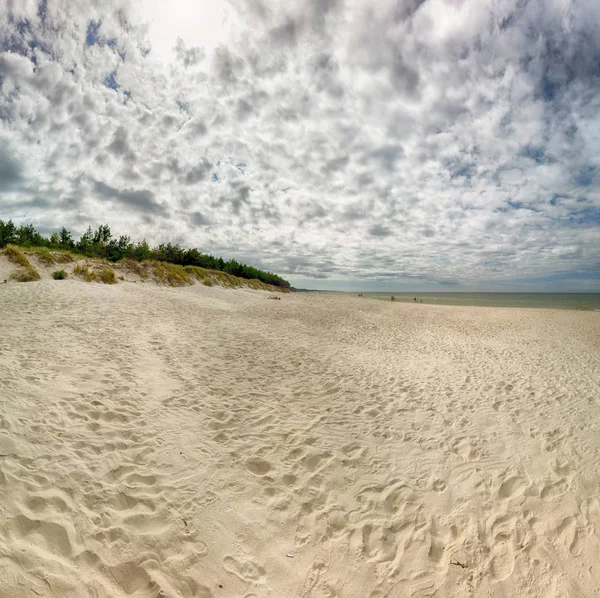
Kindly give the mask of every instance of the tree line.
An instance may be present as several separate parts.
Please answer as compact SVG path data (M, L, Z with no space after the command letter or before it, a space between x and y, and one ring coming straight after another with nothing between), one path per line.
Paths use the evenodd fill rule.
M0 249L10 244L26 247L46 247L50 249L72 251L87 257L105 259L114 262L129 259L139 261L150 260L161 261L186 266L187 265L222 271L235 276L247 279L257 279L264 283L289 289L290 283L276 274L258 269L239 262L233 259L226 261L222 258L202 253L196 248L186 249L177 244L166 243L151 248L145 239L140 242L132 242L129 236L113 237L109 225L101 225L95 230L90 226L77 242L71 232L64 227L47 238L40 234L32 224L17 226L10 220L6 222L0 219Z

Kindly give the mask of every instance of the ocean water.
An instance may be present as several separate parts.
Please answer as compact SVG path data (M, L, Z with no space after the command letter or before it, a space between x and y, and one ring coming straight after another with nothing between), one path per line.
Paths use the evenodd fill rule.
M563 309L594 311L600 311L600 293L462 293L458 292L450 293L437 293L433 292L419 293L364 292L362 296L389 301L393 294L398 302L414 302L415 296L418 303L444 305L479 306L504 307L521 307Z

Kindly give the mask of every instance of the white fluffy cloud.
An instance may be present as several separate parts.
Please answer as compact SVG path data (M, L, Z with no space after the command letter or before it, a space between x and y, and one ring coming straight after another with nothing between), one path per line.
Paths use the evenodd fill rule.
M109 222L116 233L129 232L154 242L172 240L273 270L293 280L316 278L314 286L325 286L325 278L388 283L407 281L465 286L539 279L545 288L600 289L600 6L592 0L517 0L469 2L456 0L305 0L301 2L238 0L230 3L179 1L165 3L52 0L14 2L0 1L0 218L32 222L46 233L64 224L79 234L90 224Z

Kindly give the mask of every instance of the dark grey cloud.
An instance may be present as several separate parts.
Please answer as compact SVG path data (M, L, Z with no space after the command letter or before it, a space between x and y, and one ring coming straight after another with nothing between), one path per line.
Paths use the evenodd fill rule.
M22 168L19 163L1 150L0 151L0 192L15 189L22 181L23 176L22 173Z
M114 133L111 142L107 145L106 150L118 158L123 158L126 156L133 157L133 153L129 145L128 138L128 133L124 126L119 126Z
M198 164L188 170L183 178L183 182L187 185L196 185L201 181L206 178L210 170L211 166L206 159L202 159Z
M269 33L271 40L275 45L283 44L290 45L294 45L296 44L298 32L296 23L293 19L289 19L281 25L278 25L272 28Z
M370 153L370 157L378 161L385 170L389 171L393 171L398 161L403 157L404 153L402 146L398 145L385 145L376 149Z
M327 174L344 170L349 161L349 156L344 156L342 157L336 158L327 162L322 168L323 173Z
M40 197L36 197L32 199L25 199L8 204L5 209L7 212L11 211L16 210L20 212L24 211L28 213L32 210L45 210L53 207L53 204L49 200Z
M356 202L351 205L347 206L342 212L340 216L343 221L354 222L364 220L369 218L371 214L372 209L372 205L361 202Z
M375 225L369 228L369 234L374 237L379 237L383 238L388 237L393 235L393 233L387 226L383 225Z
M202 212L196 211L198 212L191 212L190 217L191 221L194 226L205 226L210 224L210 222L206 216Z
M205 122L201 119L195 119L188 122L185 126L185 132L189 137L195 138L202 137L207 134L208 130Z
M132 190L128 189L120 190L99 181L94 181L93 186L94 191L102 198L114 200L124 205L140 212L164 216L168 215L166 208L156 200L154 194L148 190Z

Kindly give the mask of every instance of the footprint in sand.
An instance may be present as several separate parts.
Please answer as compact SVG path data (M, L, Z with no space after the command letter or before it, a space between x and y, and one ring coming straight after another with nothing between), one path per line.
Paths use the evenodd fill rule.
M267 474L271 469L270 463L262 459L258 458L252 458L247 461L246 464L247 469L252 473L259 476L263 476Z
M502 499L507 499L515 497L521 495L526 490L527 485L523 479L517 476L515 476L510 478L503 482L499 488L498 493L498 497Z
M495 543L492 550L492 557L490 561L490 567L491 573L496 581L502 581L510 577L514 569L515 561L513 544L509 536L505 534L498 534L495 539Z
M443 492L447 489L447 485L446 482L440 479L437 479L433 481L432 488L435 492L439 492L439 493Z
M263 583L266 572L264 568L250 559L242 560L228 555L223 558L223 566L226 571L236 576L242 580L249 583Z

